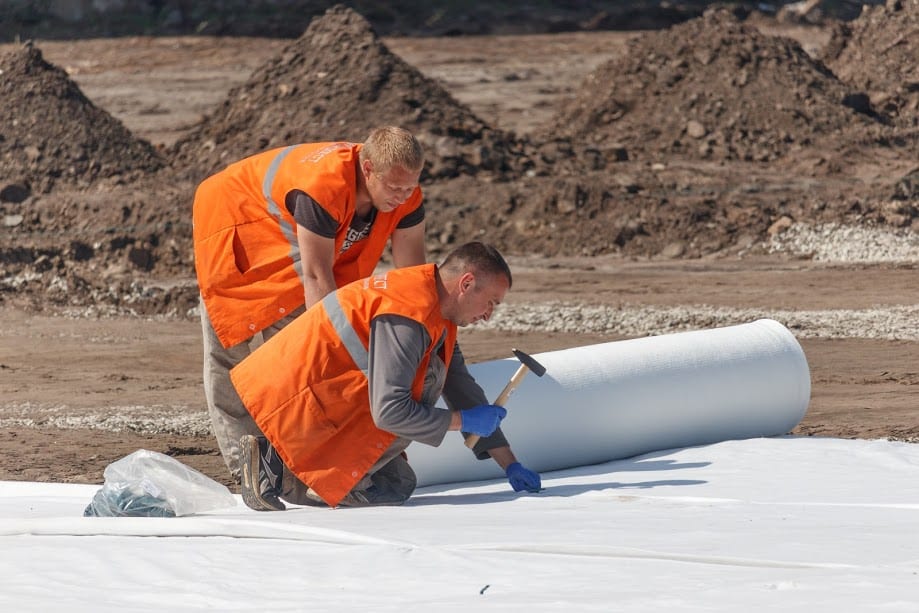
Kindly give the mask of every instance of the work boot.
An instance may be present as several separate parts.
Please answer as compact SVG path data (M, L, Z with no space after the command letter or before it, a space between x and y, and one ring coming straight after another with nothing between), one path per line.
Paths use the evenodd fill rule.
M282 511L287 508L279 498L281 487L283 464L276 452L264 436L243 435L240 440L240 462L241 492L243 500L249 508L259 511Z

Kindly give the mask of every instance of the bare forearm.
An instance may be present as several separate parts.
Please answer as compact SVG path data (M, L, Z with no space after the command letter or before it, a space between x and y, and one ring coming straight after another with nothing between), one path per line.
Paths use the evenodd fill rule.
M301 277L304 289L305 305L309 308L337 289L333 271L335 250L334 245L334 239L320 236L298 225L297 239L300 253Z
M305 271L302 278L304 289L305 305L307 309L323 299L327 295L337 289L334 278L331 274L326 275L308 274Z
M392 237L392 252L394 265L399 268L418 265L426 263L425 245L424 240L425 224L423 222L410 228L396 230Z

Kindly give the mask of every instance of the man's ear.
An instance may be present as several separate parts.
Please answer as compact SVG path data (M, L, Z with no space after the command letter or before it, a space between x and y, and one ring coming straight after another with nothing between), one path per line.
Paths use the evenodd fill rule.
M460 280L460 287L463 293L470 291L474 287L475 283L475 278L474 273L466 271L462 276Z

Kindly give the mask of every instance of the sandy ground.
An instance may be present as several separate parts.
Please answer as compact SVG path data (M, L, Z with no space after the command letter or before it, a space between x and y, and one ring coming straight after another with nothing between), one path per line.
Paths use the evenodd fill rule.
M637 327L575 332L464 330L459 337L469 360L476 361L507 357L514 346L532 353L614 340L661 331L641 322L641 313L682 306L696 313L728 309L741 321L747 312L794 316L793 330L800 339L811 367L813 388L811 405L796 434L919 441L919 341L914 320L897 319L898 310L919 305L916 263L855 264L779 259L769 260L722 259L660 262L614 260L514 260L515 282L506 309L541 303L547 309L580 304L608 307L611 319L626 313L640 316ZM0 479L100 483L105 465L139 448L165 452L223 482L229 482L206 421L201 386L200 326L193 317L180 320L98 319L54 317L5 308L0 315ZM46 59L66 68L88 97L154 144L169 145L286 41L259 39L131 39L41 43ZM429 75L442 80L451 92L484 119L521 133L546 118L551 101L568 94L610 46L625 44L629 33L576 33L550 36L387 40L387 45ZM810 29L785 33L800 37L806 49L826 41L825 32ZM842 322L829 330L806 323L820 317ZM693 320L683 327L703 326L705 320Z
M227 480L215 443L208 433L201 388L200 328L195 320L92 319L39 316L15 310L0 311L0 421L4 434L0 441L0 479L100 483L105 465L141 447L167 453L221 481ZM560 304L587 303L621 309L640 312L666 306L695 305L699 309L727 308L799 313L802 318L817 312L861 313L919 303L915 268L883 266L830 266L810 263L750 262L729 261L674 263L603 262L599 265L570 262L513 262L517 275L505 309L557 300ZM860 338L861 330L851 329L849 338L806 338L806 330L798 334L812 372L812 402L795 434L919 441L919 413L917 409L919 341ZM513 346L534 353L621 339L628 335L609 333L520 332L469 328L461 332L460 341L471 362L508 357ZM901 325L892 336L909 336Z

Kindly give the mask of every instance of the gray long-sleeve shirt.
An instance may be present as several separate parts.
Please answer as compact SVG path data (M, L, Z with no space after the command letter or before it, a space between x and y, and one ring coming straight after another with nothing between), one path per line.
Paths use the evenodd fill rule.
M450 411L434 406L441 394L450 410L463 410L488 402L482 389L469 372L458 344L455 345L449 369L445 370L444 363L439 354L444 339L439 339L438 348L433 353L425 380L425 387L420 403L412 398L412 386L420 363L431 340L426 328L420 323L399 315L382 315L372 320L370 333L368 375L371 414L377 427L404 438L434 446L439 446L448 431L451 419ZM490 457L488 450L509 444L499 428L493 435L480 439L474 449L476 456L481 459Z

